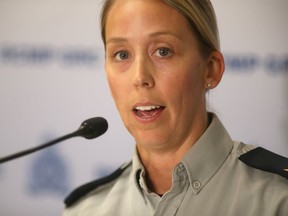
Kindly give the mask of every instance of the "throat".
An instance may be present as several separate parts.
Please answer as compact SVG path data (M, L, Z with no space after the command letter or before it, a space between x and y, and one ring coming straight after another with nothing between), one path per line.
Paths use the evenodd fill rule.
M167 175L162 175L158 172L153 174L151 172L150 174L146 173L145 180L146 183L148 188L150 191L155 193L161 197L163 196L163 194L170 190L172 186L172 176L171 174Z

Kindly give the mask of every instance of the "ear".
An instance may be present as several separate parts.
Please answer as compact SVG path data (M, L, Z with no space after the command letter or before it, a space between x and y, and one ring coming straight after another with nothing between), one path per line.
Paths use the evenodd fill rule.
M205 86L206 90L215 88L220 82L222 78L225 69L225 65L223 56L221 52L217 51L212 51L208 59L208 68L206 76Z

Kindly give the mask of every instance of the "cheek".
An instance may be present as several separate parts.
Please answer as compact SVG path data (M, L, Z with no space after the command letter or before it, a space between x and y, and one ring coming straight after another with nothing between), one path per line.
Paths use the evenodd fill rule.
M107 67L107 62L105 68L106 72L106 75L108 82L110 90L110 92L114 100L117 98L117 88L118 90L122 86L118 85L122 83L120 81L119 83L119 78L117 78L117 76L114 70L111 69L111 67Z
M180 76L175 77L174 84L172 83L171 82L172 86L170 89L172 95L173 94L175 98L175 100L178 100L178 102L186 106L192 103L192 105L198 101L204 96L205 96L205 90L203 87L203 79L202 72L204 71L198 70L189 70L187 69L183 76L178 75Z
M111 76L107 73L106 74L106 75L108 82L110 90L110 93L114 100L115 96L115 90L116 86L115 88L115 83Z
M119 94L119 91L125 91L125 83L127 83L127 77L125 78L124 74L117 68L113 67L113 63L106 62L105 69L106 71L106 75L110 89L110 91L114 99L116 99Z
M178 73L177 77L174 78L174 80L176 80L174 85L176 89L180 89L180 92L179 92L181 95L181 92L190 94L194 92L195 92L201 88L203 81L202 74L203 73L199 70L184 69L182 73Z
M120 85L116 82L115 78L114 80L108 79L108 81L110 89L110 93L114 101L118 108L118 104L117 102L122 100L120 100L121 96L121 91L122 91L121 86L118 86ZM119 89L121 89L121 90L120 92Z
M205 68L202 62L202 65L201 62L199 62L195 65L191 66L192 70L191 68L190 71L187 72L186 78L186 82L184 81L186 84L188 89L189 87L192 92L199 92L197 93L203 92L204 88L205 78Z
M109 74L107 74L107 77L110 90L110 93L118 110L121 111L121 107L125 106L124 105L124 101L127 101L127 94L124 92L127 92L126 86L124 82L123 82L113 75Z
M115 77L116 76L108 72L106 74L110 90L110 94L112 97L117 108L118 110L119 108L120 103L117 102L120 101L121 101L121 91L123 91L123 87L121 86L121 82Z

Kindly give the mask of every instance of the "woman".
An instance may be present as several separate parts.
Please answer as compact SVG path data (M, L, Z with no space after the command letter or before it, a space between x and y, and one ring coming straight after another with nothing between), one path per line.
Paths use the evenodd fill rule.
M220 50L216 20L213 8L209 0L107 0L104 5L102 16L102 35L105 47L107 76L113 98L125 126L135 139L136 147L132 162L124 165L112 175L80 187L66 199L67 207L63 215L90 215L191 215L241 215L245 216L288 215L288 181L279 175L285 176L285 173L275 174L273 169L268 172L260 170L266 168L258 164L257 157L253 157L257 169L250 166L250 153L258 155L264 154L266 158L275 158L288 165L286 159L259 148L232 141L216 115L206 111L205 93L219 84L224 70L224 61Z

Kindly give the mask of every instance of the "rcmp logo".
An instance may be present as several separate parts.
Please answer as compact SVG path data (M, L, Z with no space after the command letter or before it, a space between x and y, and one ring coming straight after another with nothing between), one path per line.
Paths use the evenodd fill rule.
M55 148L51 148L46 150L38 157L33 161L29 183L28 187L30 192L34 195L37 195L45 193L51 193L56 194L62 196L69 192L70 188L68 187L69 183L68 173L66 165L64 160L63 160L58 152Z

